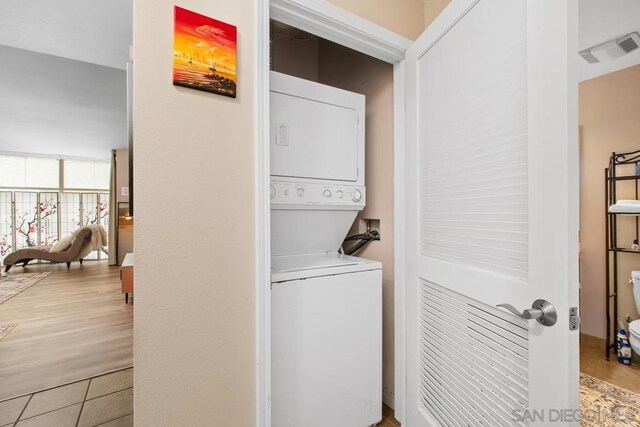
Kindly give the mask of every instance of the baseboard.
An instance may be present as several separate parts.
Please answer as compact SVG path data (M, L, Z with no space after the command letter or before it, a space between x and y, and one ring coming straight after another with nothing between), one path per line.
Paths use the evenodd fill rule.
M585 338L589 340L602 340L602 341L606 340L606 337L601 337L597 335L590 334L580 331L580 336Z
M580 334L580 338L581 342L586 343L605 344L603 343L607 340L606 339L605 337L592 336L594 335L586 334L581 332Z
M394 410L395 410L395 399L394 392L390 390L385 387L383 387L382 396L382 400L385 405Z

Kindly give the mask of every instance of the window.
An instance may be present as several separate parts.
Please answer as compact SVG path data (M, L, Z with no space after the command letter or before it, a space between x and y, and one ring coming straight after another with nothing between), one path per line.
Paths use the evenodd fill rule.
M0 192L0 261L4 259L13 249L13 224L12 197L11 192Z
M93 224L103 225L108 234L109 210L109 195L105 191L109 189L110 181L110 166L109 162L73 160L61 161L57 159L4 155L0 155L0 262L10 253L21 248L52 244L83 226ZM106 247L101 250L90 254L85 259L102 259L107 252ZM64 182L59 182L62 174Z
M50 158L23 157L15 156L0 156L0 187L27 188L57 188L60 186L59 177L59 160Z
M99 189L108 190L110 181L110 164L107 162L89 161L69 160L65 160L63 164L64 172L64 188L73 189Z

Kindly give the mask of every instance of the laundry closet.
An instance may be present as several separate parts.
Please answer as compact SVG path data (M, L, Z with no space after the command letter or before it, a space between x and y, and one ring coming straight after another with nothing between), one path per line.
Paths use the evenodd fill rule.
M393 161L393 65L276 21L272 21L270 39L270 176L272 277L271 294L271 411L273 427L329 425L362 426L375 424L382 419L382 402L393 405L394 376L393 245L394 178Z

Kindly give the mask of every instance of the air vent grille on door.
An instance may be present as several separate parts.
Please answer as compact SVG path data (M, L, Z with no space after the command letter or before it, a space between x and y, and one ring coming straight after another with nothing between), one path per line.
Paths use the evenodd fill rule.
M420 288L420 396L422 407L435 417L442 426L525 426L514 419L514 410L522 412L528 408L528 323L513 316L427 281L421 280Z

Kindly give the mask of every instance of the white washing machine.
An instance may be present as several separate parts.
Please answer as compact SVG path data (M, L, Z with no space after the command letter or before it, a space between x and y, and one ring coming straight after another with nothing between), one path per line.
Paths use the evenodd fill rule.
M331 425L349 427L366 427L379 422L382 417L382 267L379 262L341 255L338 251L357 215L365 207L364 164L364 133L365 101L364 96L272 72L271 79L271 240L272 262L271 307L271 398L272 426L277 427L310 427Z
M273 258L271 339L272 347L272 423L274 427L322 427L329 426L361 427L374 425L381 420L382 388L382 272L380 263L336 254L279 257Z

